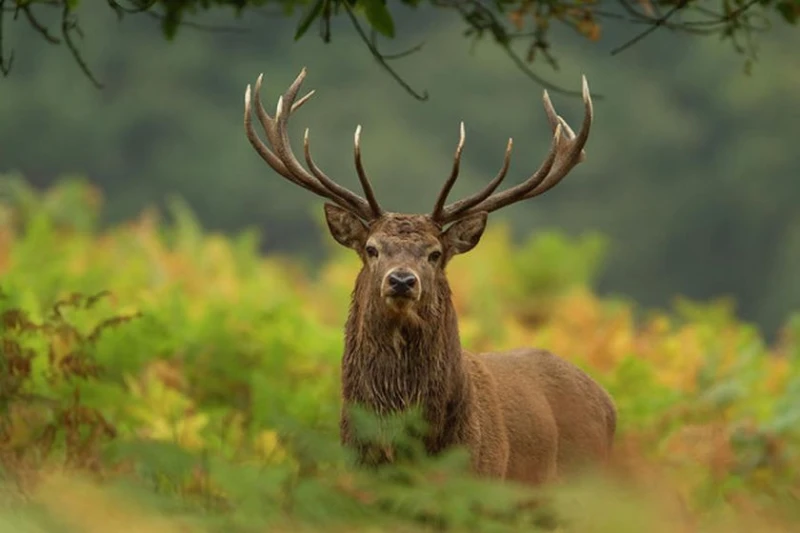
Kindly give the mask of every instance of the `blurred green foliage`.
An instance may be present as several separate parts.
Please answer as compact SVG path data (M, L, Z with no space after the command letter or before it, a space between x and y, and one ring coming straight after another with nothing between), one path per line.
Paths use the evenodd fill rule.
M552 232L515 247L504 224L491 225L479 247L448 267L465 348L473 350L500 349L523 345L546 347L584 367L611 391L621 412L616 458L606 471L540 492L469 478L461 449L435 459L425 458L410 440L406 461L377 471L358 471L338 442L339 364L348 294L359 266L354 254L335 253L313 273L287 257L260 257L253 232L231 237L205 232L186 205L174 201L168 223L153 209L134 220L102 230L97 223L102 202L95 188L73 179L40 193L21 180L5 178L0 199L0 526L9 531L508 531L785 531L797 530L800 489L800 314L788 319L777 346L766 346L757 329L737 320L729 304L679 301L673 310L637 319L629 303L596 297L590 286L603 254L603 238L592 234L576 240ZM531 323L525 303L547 300Z

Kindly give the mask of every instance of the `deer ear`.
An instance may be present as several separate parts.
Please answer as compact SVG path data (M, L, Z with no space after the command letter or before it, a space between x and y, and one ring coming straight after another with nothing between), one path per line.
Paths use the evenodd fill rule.
M327 223L330 232L334 239L340 244L351 249L358 250L364 243L367 237L368 229L365 223L350 211L329 203L324 203L324 209Z
M451 251L452 255L468 252L478 244L486 226L488 214L487 212L482 211L468 216L457 221L444 231L442 235L443 244Z

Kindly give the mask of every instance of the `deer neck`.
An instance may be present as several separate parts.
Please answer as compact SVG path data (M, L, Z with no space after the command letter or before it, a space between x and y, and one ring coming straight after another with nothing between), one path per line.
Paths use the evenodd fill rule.
M398 320L378 311L362 307L354 297L346 327L345 351L342 363L342 389L344 402L360 404L379 415L394 413L418 406L431 423L445 418L454 404L460 404L459 399L465 390L467 377L463 367L456 313L449 299L435 312L420 312L417 320Z

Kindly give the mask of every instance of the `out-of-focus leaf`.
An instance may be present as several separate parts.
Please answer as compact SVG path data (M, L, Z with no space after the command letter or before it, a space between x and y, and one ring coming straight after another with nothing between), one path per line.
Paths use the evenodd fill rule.
M395 37L395 28L393 19L388 9L388 3L384 0L360 0L361 5L363 5L365 14L370 24L376 31L385 36L391 38Z

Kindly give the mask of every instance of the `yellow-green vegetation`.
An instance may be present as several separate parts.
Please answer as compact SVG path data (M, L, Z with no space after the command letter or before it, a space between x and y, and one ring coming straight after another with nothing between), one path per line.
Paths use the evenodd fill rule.
M515 246L503 224L494 221L478 248L448 267L465 347L476 351L526 345L546 347L588 369L615 397L619 410L618 456L609 468L586 479L536 492L470 478L460 450L432 460L414 452L404 463L374 471L358 471L338 443L339 368L344 320L358 262L353 254L335 251L320 268L306 269L289 258L259 256L254 233L230 238L204 233L184 205L174 203L167 218L148 211L135 221L106 230L97 229L100 195L82 182L70 181L39 194L20 181L5 180L0 195L0 404L0 531L118 531L529 531L543 529L582 532L733 531L797 531L800 517L800 320L790 318L777 345L766 346L756 329L737 320L728 302L702 304L680 301L668 312L639 313L629 302L599 297L590 290L593 274L603 257L604 239L593 235L573 239L546 233Z

